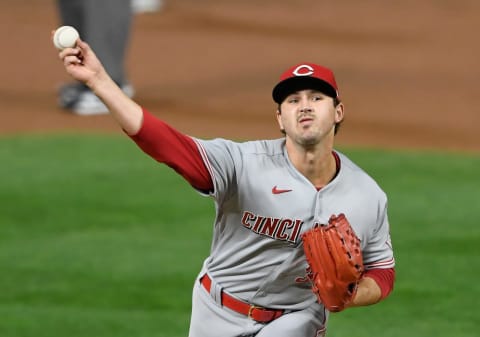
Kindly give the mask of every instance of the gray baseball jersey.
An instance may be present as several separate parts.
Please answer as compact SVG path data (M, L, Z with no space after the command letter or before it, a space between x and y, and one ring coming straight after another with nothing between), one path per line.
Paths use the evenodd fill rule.
M207 140L194 139L213 180L214 190L211 194L215 201L216 213L213 238L210 255L205 261L194 287L189 337L255 336L259 337L324 336L328 314L323 305L318 303L311 289L311 284L307 276L307 263L303 251L301 234L314 226L326 224L332 214L344 213L361 241L364 263L366 268L390 268L395 265L390 240L386 196L372 178L341 153L336 152L341 164L337 176L328 184L318 191L290 162L285 145L285 139L254 141L239 143L223 139ZM286 310L287 314L266 325L222 307L222 291L251 304L268 308ZM206 273L213 282L208 293L198 282Z
M332 214L344 213L361 241L364 263L367 269L372 267L389 268L394 266L393 252L390 242L386 195L373 179L344 155L337 152L341 163L338 175L319 191L293 166L288 157L284 139L257 141L239 143L223 139L207 140L195 139L214 184L214 190L211 195L215 199L216 213L213 238L210 255L205 261L201 274L206 273L225 290L237 297L260 306L296 310L302 310L312 305L316 300L306 274L307 263L302 248L301 234L316 225L326 224Z

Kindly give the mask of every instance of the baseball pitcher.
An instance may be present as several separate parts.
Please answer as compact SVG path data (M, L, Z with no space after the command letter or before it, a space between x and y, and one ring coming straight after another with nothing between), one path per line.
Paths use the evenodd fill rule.
M224 139L202 140L182 134L128 98L109 76L88 44L79 39L76 47L63 50L59 55L68 73L91 88L106 105L119 125L141 149L156 160L171 167L182 176L201 194L212 198L216 208L211 249L194 283L189 337L227 337L246 336L269 337L312 337L325 335L329 313L342 311L350 307L374 304L385 298L394 289L394 257L390 238L386 195L373 179L343 154L334 149L334 137L344 117L344 108L333 72L325 67L310 63L302 63L287 69L273 89L273 99L276 104L276 120L283 135L280 139L237 142Z

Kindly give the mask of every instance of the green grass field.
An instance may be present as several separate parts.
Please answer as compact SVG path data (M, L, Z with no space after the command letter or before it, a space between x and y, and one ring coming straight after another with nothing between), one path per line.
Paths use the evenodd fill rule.
M38 135L1 138L0 146L0 337L132 337L178 337L187 335L193 281L209 251L214 210L212 200L200 196L169 168L159 165L137 149L134 143L122 136L99 136ZM480 156L423 152L404 152L342 149L377 180L389 196L389 213L397 265L397 279L395 291L387 300L375 306L351 309L331 316L328 336L469 337L478 336L480 329L478 303L479 294L480 190L479 176Z

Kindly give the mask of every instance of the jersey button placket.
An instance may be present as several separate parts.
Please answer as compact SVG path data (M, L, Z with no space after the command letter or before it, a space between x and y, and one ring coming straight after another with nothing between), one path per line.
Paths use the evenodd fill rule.
M320 214L323 212L321 212L322 196L319 190L316 194L315 197L314 216L313 221L313 225L314 227L317 223L320 224L321 224Z

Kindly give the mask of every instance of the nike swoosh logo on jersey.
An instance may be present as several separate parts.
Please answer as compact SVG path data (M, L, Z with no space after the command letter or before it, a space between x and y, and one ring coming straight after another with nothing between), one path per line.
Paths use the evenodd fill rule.
M285 193L292 191L291 189L278 189L277 186L274 186L272 189L272 193L274 194L278 194Z

